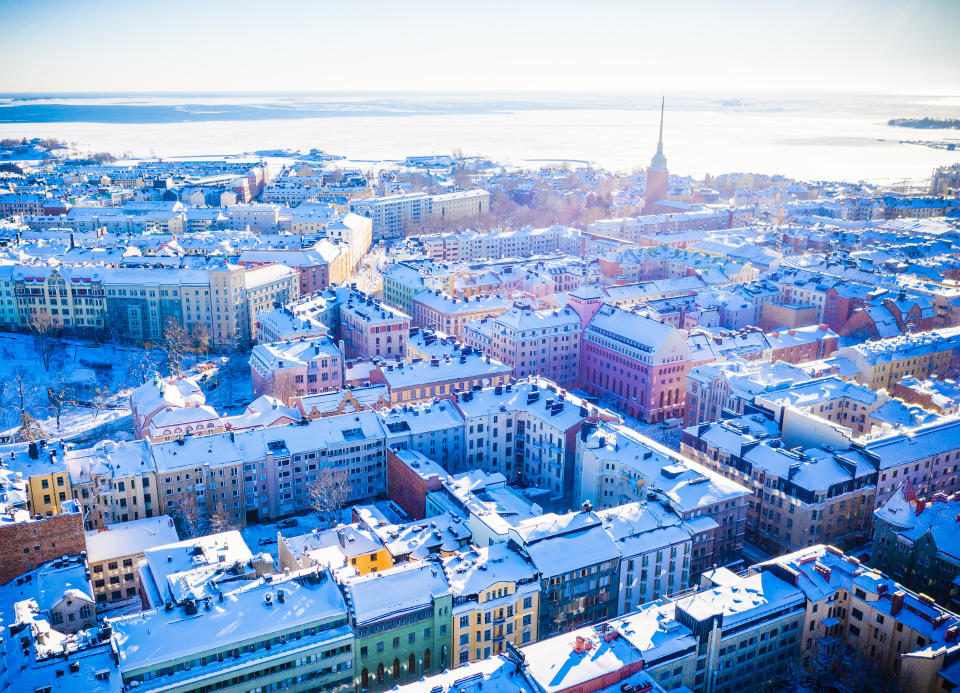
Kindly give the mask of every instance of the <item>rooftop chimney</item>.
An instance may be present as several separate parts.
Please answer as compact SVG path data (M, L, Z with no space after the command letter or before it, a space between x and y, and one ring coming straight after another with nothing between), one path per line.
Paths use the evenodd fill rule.
M903 607L906 594L903 590L898 590L892 595L891 615L895 616L899 614Z

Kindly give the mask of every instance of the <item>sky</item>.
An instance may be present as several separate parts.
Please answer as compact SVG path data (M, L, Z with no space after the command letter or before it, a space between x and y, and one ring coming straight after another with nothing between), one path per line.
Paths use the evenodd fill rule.
M0 92L235 91L680 91L703 92L863 91L877 93L960 94L960 0L735 0L726 3L713 0L476 0L470 3L459 0L269 0L169 0L165 2L48 0L0 0Z

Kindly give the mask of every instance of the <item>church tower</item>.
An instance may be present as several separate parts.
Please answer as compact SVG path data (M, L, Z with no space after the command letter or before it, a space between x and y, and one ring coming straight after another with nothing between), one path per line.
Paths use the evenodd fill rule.
M656 202L665 198L668 191L668 174L666 158L663 153L663 132L664 100L662 96L661 105L661 112L659 136L657 150L647 171L644 214L657 214Z

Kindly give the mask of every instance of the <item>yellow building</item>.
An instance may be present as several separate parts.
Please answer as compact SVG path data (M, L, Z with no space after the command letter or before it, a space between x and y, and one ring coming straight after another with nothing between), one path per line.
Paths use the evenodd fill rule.
M278 537L278 552L281 569L288 568L293 571L317 565L328 566L335 572L339 569L349 567L353 568L359 576L390 569L394 565L392 556L377 536L366 528L355 524L338 526L329 530L292 537Z
M913 376L923 379L933 374L942 377L949 376L956 349L960 349L960 328L954 327L920 333L902 335L841 348L837 354L851 360L857 371L856 381L874 390L888 389L906 377Z
M839 641L850 646L871 662L882 675L889 677L899 674L910 683L910 690L917 693L939 691L938 671L947 665L945 654L955 648L960 627L960 617L935 604L932 598L905 589L878 571L870 569L833 547L820 544L777 558L754 568L769 570L800 589L806 595L806 609L800 644L803 657L812 656L821 644Z
M96 601L99 605L140 598L140 575L137 567L146 550L180 541L172 520L169 516L158 516L151 518L119 523L86 533L87 559Z
M27 484L31 512L35 515L51 516L64 512L62 503L73 498L69 475L64 466L58 465L56 469L46 470L32 475L27 479Z
M63 460L64 452L61 445L47 445L45 441L25 443L10 451L2 464L15 475L21 475L28 495L28 508L32 515L48 516L57 515L64 512L63 503L74 499L69 471Z
M535 642L538 635L537 624L539 605L539 584L534 567L506 544L500 543L487 547L465 549L444 559L443 566L453 594L451 663L456 666L491 657L503 652L507 641L519 646Z

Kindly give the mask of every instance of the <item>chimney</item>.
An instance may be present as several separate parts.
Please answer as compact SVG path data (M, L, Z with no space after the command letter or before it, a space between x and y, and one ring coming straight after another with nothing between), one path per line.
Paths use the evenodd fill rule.
M893 594L892 599L891 610L890 612L893 617L899 614L903 607L906 594L903 590L898 590Z

